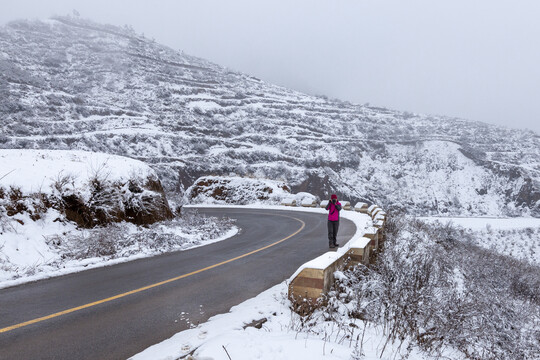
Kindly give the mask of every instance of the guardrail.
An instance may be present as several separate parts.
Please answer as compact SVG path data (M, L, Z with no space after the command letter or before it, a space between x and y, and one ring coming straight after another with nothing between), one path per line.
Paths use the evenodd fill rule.
M368 265L374 263L377 254L380 250L385 238L384 229L386 218L386 213L379 207L375 205L369 206L363 203L358 203L353 210L367 214L372 218L373 226L365 230L363 235L354 237L344 247L340 248L335 252L328 252L306 263L299 268L291 278L288 288L288 297L299 311L306 311L306 304L308 309L314 307L321 296L329 291L334 282L334 272L341 269L360 264Z

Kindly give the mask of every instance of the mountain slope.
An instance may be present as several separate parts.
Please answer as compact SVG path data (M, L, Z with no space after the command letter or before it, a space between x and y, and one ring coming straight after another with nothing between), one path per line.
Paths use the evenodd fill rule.
M309 191L324 198L333 190L352 200L369 200L387 208L399 207L421 214L540 215L540 138L532 132L507 129L481 123L443 117L419 115L353 104L311 96L270 84L253 77L226 69L210 62L178 52L138 35L130 29L98 24L74 18L64 17L41 22L19 21L0 28L0 147L9 148L79 149L105 152L127 156L146 161L156 169L169 190L182 190L203 174L253 176L285 180L291 184L293 191Z

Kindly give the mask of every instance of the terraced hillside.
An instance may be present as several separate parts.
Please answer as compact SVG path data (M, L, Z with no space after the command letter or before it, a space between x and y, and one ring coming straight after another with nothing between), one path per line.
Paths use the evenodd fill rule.
M157 170L168 191L181 191L201 175L240 175L284 180L291 184L293 191L309 191L323 197L333 190L352 200L368 200L387 208L400 207L419 214L437 214L540 215L540 138L532 132L507 129L481 123L443 117L419 115L343 102L299 93L176 51L136 34L132 29L97 24L81 19L62 17L44 21L19 21L0 28L0 148L81 149L123 155L146 161Z

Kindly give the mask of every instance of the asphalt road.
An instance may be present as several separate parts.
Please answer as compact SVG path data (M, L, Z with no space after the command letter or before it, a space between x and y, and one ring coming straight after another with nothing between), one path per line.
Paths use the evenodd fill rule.
M254 296L289 277L303 263L327 251L326 220L325 215L303 212L242 209L198 209L201 213L217 216L224 215L236 219L241 232L227 240L190 250L177 252L45 280L0 290L0 330L0 359L125 359L195 324L205 321L213 315L226 312L233 306ZM354 233L355 227L352 222L342 219L338 242L345 243ZM51 315L55 316L27 325L4 331L9 327Z

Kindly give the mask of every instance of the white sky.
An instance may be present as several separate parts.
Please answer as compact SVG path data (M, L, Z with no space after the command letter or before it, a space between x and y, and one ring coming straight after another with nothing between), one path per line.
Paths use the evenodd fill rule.
M190 1L158 0L152 1L132 0L52 1L0 0L0 24L23 18L46 18L54 14L67 15L75 9L84 17L100 22L118 25L130 24L137 31L163 44L261 78L267 81L314 94L322 94L358 103L363 103L416 112L455 116L519 128L528 128L540 133L540 0L505 1L501 0L270 0L196 0Z

